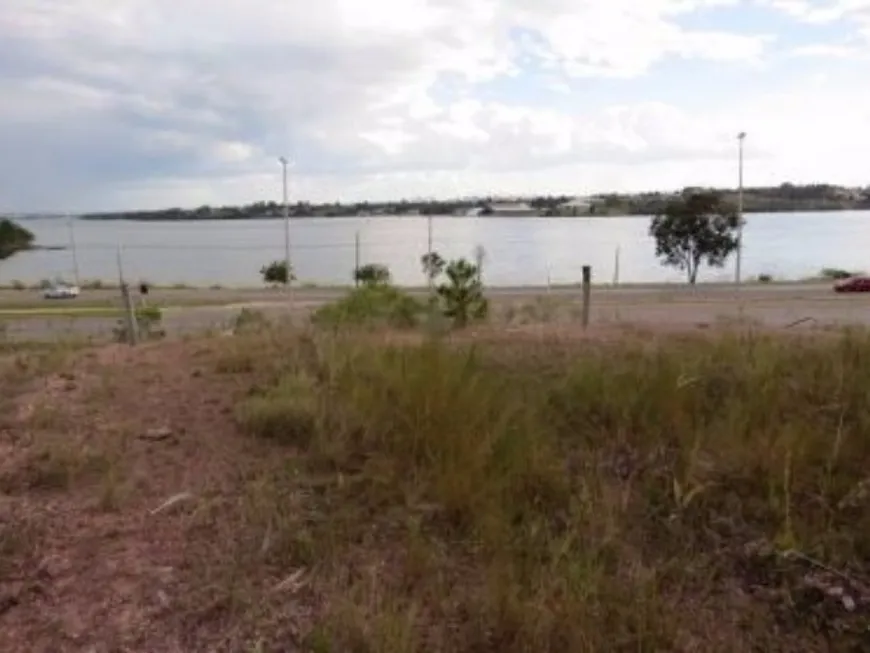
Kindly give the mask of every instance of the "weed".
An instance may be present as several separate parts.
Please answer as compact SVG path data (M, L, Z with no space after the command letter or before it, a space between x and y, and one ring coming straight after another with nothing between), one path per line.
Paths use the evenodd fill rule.
M260 437L279 441L285 444L296 444L305 445L312 436L317 425L318 403L311 379L300 375L288 375L283 378L280 384L262 394L250 397L239 406L237 412L237 419L244 429Z
M134 317L136 321L138 333L141 340L155 340L165 337L165 331L161 327L163 312L160 307L151 305L146 305L135 308ZM114 338L116 342L129 342L130 338L126 319L121 319L113 330Z
M242 332L261 329L268 324L268 319L262 311L248 308L244 308L232 319L231 326L233 332L237 334Z

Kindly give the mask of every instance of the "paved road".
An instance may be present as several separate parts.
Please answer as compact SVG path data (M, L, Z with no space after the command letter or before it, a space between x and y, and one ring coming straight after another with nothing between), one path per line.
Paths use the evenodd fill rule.
M826 284L747 285L741 289L729 286L597 288L592 293L591 322L596 323L628 322L647 325L682 326L712 325L740 320L770 326L785 326L804 319L813 324L870 324L870 294L838 295ZM196 332L211 328L226 328L243 307L258 310L271 317L295 315L304 316L317 307L342 296L346 291L339 289L299 289L290 298L276 292L246 293L242 302L221 306L173 307L164 310L164 326L169 333L178 334ZM579 288L553 288L548 292L538 288L492 288L487 291L498 319L528 322L577 321L580 310L582 293ZM110 337L117 320L108 318L28 318L5 321L7 337L30 339L51 339L66 336ZM411 293L424 295L426 290L418 289Z
M160 305L173 306L284 301L287 295L282 289L253 288L243 289L153 289L149 295L149 301ZM603 286L593 288L596 295L625 297L634 296L657 296L661 293L683 296L728 296L737 292L734 286L727 284L700 284L694 288L673 284L656 285L627 285L616 288ZM816 292L825 293L830 291L830 285L821 283L786 283L782 284L753 284L744 287L743 292L758 295L806 294ZM27 307L61 306L62 304L42 299L41 294L35 291L0 290L0 310ZM569 296L579 293L579 287L556 286L548 290L544 287L499 287L486 289L491 297L525 297L547 293L558 296ZM71 306L120 306L120 295L117 289L83 290L81 297L68 303ZM347 288L297 288L292 291L293 297L301 301L328 301L339 297L347 292ZM423 287L406 289L413 294L423 294L427 291Z

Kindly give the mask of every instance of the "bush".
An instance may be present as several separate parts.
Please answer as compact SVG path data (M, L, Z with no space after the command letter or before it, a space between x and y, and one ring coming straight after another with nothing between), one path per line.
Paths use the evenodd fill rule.
M459 259L448 263L445 269L446 281L438 286L437 293L440 299L443 314L451 320L456 328L462 328L474 321L484 320L488 315L488 301L484 298L479 268L464 259Z
M246 331L256 330L267 325L269 321L265 314L261 311L244 307L231 321L231 328L234 333L240 333Z
M770 283L773 281L773 277L771 274L763 273L758 275L757 280L760 283Z
M286 284L296 279L291 266L290 273L290 277L288 282L288 273L286 261L274 261L261 268L260 273L263 279L264 283L271 284Z
M857 276L862 273L858 271L850 271L842 269L832 268L823 268L821 271L820 276L825 279L835 280L839 280Z
M391 274L387 266L380 264L373 263L364 265L354 271L354 279L357 283L370 286L381 285L386 285L390 284L391 278Z
M821 278L829 280L840 280L860 275L862 272L848 271L843 269L833 268L823 268L820 273Z
M408 328L417 326L424 308L423 304L403 291L388 285L367 285L353 290L345 297L335 302L323 306L316 310L312 317L312 323L321 326L388 326L398 328Z

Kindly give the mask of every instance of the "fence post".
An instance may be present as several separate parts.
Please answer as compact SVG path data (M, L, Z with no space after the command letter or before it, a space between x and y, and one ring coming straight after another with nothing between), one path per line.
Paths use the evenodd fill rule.
M128 284L122 281L121 290L125 311L125 319L127 327L128 343L134 346L138 344L139 337L138 330L138 325L135 313L135 309Z
M582 313L582 325L584 329L588 328L590 312L591 287L592 271L591 266L585 264L582 268L582 290L583 294Z
M117 249L117 264L119 276L119 281L124 309L127 337L127 342L132 346L138 344L138 325L134 306L128 285L125 279L122 258L122 249L120 244Z

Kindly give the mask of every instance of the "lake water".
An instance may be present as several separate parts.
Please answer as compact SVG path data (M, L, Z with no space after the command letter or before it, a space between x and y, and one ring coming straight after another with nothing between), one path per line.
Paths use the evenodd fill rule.
M72 232L76 245L80 279L118 279L117 250L120 244L125 275L130 280L148 279L151 283L236 286L260 284L259 269L267 262L284 257L284 233L282 220L170 222L98 221L73 220L71 231L66 220L43 218L23 221L43 246L68 246ZM660 265L655 256L654 243L648 235L649 218L502 218L436 217L432 219L434 248L447 258L463 256L471 258L478 244L486 250L484 280L491 285L538 285L579 282L583 264L591 264L596 281L612 282L619 250L619 282L683 282L683 273ZM395 217L296 219L291 225L291 256L299 281L323 284L348 284L355 264L355 239L359 233L360 261L387 264L398 284L415 285L425 283L418 259L427 250L427 218ZM765 273L780 279L797 279L814 275L824 266L870 271L870 212L748 214L744 234L743 278ZM42 250L22 253L0 263L0 282L33 282L58 276L73 280L72 249L54 251ZM723 270L702 269L699 281L729 281L734 275L732 258Z

